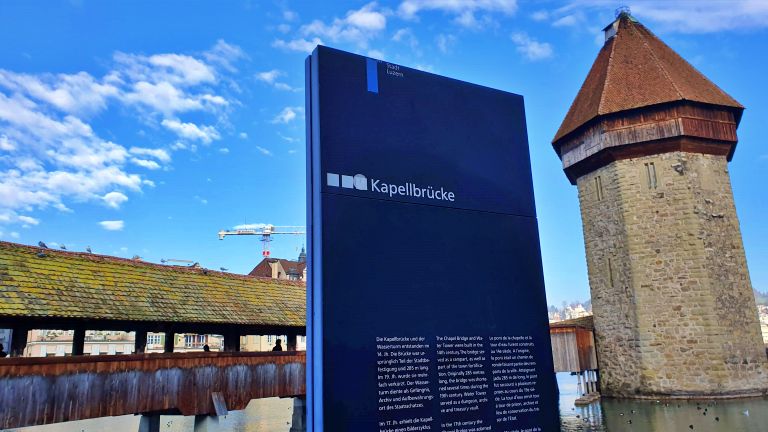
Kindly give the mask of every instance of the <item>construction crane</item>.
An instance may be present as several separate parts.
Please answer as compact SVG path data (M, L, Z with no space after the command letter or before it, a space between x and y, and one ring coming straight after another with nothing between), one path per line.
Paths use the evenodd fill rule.
M272 240L272 235L302 235L306 234L304 226L276 226L268 224L258 228L253 228L229 230L220 230L218 233L219 240L223 240L226 236L235 235L254 235L261 236L261 239L263 246L262 256L267 259L270 255L269 244Z

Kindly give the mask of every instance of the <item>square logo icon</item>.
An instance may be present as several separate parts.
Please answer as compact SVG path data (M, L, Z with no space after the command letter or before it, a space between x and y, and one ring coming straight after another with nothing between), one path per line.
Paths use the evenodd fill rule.
M337 174L331 173L327 173L327 185L330 186L338 187L340 186L340 182L339 175Z

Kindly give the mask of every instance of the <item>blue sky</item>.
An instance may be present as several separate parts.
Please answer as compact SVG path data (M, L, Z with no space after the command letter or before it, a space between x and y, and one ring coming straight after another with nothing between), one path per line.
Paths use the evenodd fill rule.
M216 231L245 224L303 225L305 216L304 87L303 59L319 43L524 95L549 303L588 298L589 293L577 193L565 178L550 142L602 44L601 28L613 21L614 8L627 3L635 16L701 71L747 107L739 131L740 143L730 169L753 285L768 291L768 229L763 221L767 212L768 150L764 124L768 114L765 74L768 69L768 3L760 0L615 2L599 0L550 1L480 0L407 0L369 3L355 1L103 2L75 0L67 2L3 1L0 10L0 239L35 245L40 240L76 251L91 245L93 252L128 257L138 255L149 261L172 258L197 261L208 268L247 272L261 259L261 244L253 237L233 237L219 242ZM273 256L295 258L305 239L285 236L272 242ZM483 256L480 249L467 258Z

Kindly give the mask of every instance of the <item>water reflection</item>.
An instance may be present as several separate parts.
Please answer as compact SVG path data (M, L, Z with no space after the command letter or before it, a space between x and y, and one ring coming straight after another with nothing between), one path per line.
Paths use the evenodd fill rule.
M293 409L293 399L268 398L252 400L245 410L231 412L228 416L220 417L217 422L209 427L208 432L286 432L290 431ZM138 431L139 423L139 416L127 415L129 416L110 417L53 424L49 425L25 428L13 429L14 432L133 432ZM160 427L160 432L192 432L194 425L194 417L174 416L161 416Z
M561 391L560 400L561 427L563 432L622 432L626 431L645 432L687 431L722 432L768 432L768 398L720 401L646 401L605 399L585 407L575 407L573 403L578 396L576 390L576 379L565 374L558 374L558 382Z
M561 428L562 432L660 432L681 431L726 432L768 432L768 399L755 399L705 402L671 401L603 400L585 407L577 407L573 404L577 398L577 379L566 374L557 374L560 391L560 406ZM247 432L286 432L290 431L293 408L293 399L270 398L251 401L246 410L233 412L222 418L208 431ZM63 423L38 427L17 429L16 432L95 432L107 430L111 432L138 431L138 416L122 416ZM164 432L189 432L193 429L194 417L162 416L160 430Z

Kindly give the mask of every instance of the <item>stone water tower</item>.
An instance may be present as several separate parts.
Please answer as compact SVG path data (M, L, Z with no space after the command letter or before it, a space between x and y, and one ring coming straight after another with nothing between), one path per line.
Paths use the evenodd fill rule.
M623 11L605 30L605 42L553 141L569 181L578 187L590 283L603 395L622 397L716 397L761 395L768 389L766 358L728 172L728 161L733 157L743 106L700 73L628 13Z

